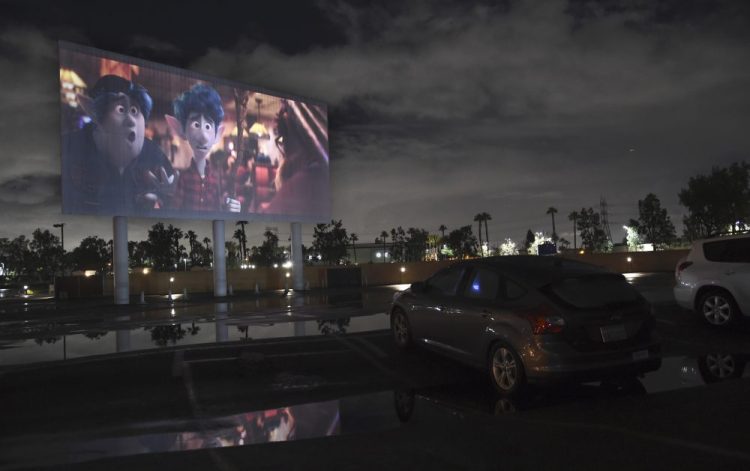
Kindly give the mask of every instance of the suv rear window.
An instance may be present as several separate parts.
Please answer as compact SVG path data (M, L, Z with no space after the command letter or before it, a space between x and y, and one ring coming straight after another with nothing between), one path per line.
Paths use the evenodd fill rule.
M738 239L730 239L703 243L703 249L706 260L715 262L736 263L750 263L750 238L742 238Z
M640 300L640 296L637 290L630 285L622 275L614 274L599 274L583 276L568 277L548 285L544 291L564 304L577 308L587 309L607 307L613 305L630 304Z

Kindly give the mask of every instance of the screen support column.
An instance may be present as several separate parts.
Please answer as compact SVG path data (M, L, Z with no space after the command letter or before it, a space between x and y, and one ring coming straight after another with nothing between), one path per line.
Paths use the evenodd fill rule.
M129 285L128 262L128 230L127 217L121 216L113 216L113 252L114 294L114 302L118 305L124 305L129 304Z
M213 220L213 267L214 297L225 297L227 294L227 278L226 265L225 242L225 221L221 220Z
M293 289L296 291L301 291L305 288L303 259L302 248L301 223L297 222L292 222L291 227L292 242L291 251L292 255L293 283Z

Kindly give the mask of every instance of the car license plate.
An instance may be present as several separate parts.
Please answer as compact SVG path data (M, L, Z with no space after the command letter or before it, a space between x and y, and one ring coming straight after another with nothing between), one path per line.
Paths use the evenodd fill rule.
M648 350L639 350L641 351L636 351L632 353L632 356L633 360L637 361L641 360L648 359L649 355L649 354Z
M602 326L600 329L601 338L604 343L617 341L626 339L627 335L624 324L616 324L618 325Z

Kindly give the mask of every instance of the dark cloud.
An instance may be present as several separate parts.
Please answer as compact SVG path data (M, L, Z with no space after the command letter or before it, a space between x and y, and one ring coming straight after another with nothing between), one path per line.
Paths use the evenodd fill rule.
M276 27L234 28L227 34L208 27L200 48L189 34L160 34L144 27L120 39L129 45L117 52L137 51L141 56L274 90L329 102L334 215L366 242L392 226L420 226L434 232L441 223L453 228L472 223L474 213L485 211L493 215L489 227L492 239L522 238L527 230L552 230L546 207L558 207L562 235L572 241L566 214L585 206L597 207L602 196L609 202L613 235L620 239L622 223L637 215L637 200L656 192L677 224L682 217L676 194L692 175L748 157L750 141L743 129L750 118L750 49L746 48L750 14L745 2L709 1L570 1L450 2L387 2L372 6L356 1L319 2L307 8L309 23L276 21ZM10 85L0 90L0 131L10 150L0 184L38 174L47 175L59 165L56 106L55 43L38 30L20 28L0 34L0 82ZM152 221L134 221L133 226L141 234ZM113 44L90 35L96 47ZM109 223L95 223L109 234Z

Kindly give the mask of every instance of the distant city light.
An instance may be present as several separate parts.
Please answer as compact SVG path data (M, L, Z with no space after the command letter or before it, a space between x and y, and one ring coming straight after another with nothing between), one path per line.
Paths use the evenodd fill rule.
M628 263L632 262L632 258L631 257L627 257L627 261Z
M169 278L170 283L174 282L174 277L170 277L170 280Z
M143 274L146 275L150 273L150 269L148 267L144 267L142 271Z
M293 262L291 261L286 261L282 266L283 268L287 268L287 269L292 267L293 266Z
M400 269L401 273L404 273L406 270L406 268L402 266Z

